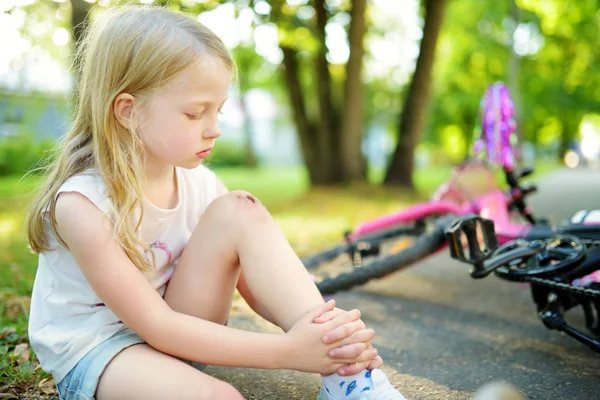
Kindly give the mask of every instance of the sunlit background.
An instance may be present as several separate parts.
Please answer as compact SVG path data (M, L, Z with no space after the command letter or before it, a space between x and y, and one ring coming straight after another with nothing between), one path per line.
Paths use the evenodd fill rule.
M597 9L590 17L589 7L569 8L556 1L517 0L514 4L492 5L463 0L447 3L437 49L432 84L432 98L427 114L427 124L416 149L415 163L425 166L436 162L455 163L467 156L478 125L477 107L486 85L498 80L508 81L515 98L525 161L532 164L536 158L561 158L569 166L598 165L600 143L596 100L600 91L595 85L599 80L596 62L599 16ZM268 1L234 1L182 0L182 5L199 12L193 16L216 32L237 57L252 51L251 67L241 70L241 79L232 89L231 99L226 105L222 119L225 134L222 140L232 148L245 146L251 148L261 165L302 165L302 158L284 81L279 77L283 55L279 44L291 33L301 52L314 52L314 36L308 27L315 16L314 4L307 0L284 0L298 22L292 29L269 17L273 9ZM67 0L1 0L0 5L0 138L26 135L37 140L59 137L67 128L67 102L74 86L70 66L72 54L71 2ZM419 0L368 0L362 80L366 86L366 114L362 150L370 169L382 170L386 167L397 140L399 115L415 68L423 32L423 11ZM349 58L348 31L350 20L348 0L328 0L329 19L326 26L327 59L334 83L343 79L343 67ZM118 1L89 0L93 14ZM314 79L307 70L303 79L309 82ZM151 5L154 0L140 0Z

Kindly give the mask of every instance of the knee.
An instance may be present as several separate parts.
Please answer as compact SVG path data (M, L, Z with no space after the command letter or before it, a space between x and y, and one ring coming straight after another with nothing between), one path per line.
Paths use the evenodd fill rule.
M244 191L236 190L219 197L212 202L206 211L216 215L220 218L232 219L236 225L242 224L246 221L251 222L270 217L269 213L256 197L249 193Z

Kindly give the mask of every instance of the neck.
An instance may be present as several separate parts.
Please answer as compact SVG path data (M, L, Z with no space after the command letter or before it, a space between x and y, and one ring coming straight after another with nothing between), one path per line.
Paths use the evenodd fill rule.
M161 163L151 157L146 157L144 171L145 185L148 186L163 182L171 181L173 179L175 167L167 164Z

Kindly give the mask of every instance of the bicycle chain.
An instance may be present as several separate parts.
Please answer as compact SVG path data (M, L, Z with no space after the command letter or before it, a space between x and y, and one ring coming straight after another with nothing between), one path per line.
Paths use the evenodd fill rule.
M523 280L524 281L565 291L575 295L584 295L588 297L595 298L600 298L600 290L598 290L576 286L567 283L554 281L550 279L539 278L535 277L524 277Z

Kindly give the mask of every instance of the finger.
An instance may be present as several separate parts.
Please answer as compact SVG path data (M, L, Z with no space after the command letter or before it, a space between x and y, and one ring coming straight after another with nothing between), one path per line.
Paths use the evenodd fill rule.
M348 352L352 355L347 358L335 358L333 362L343 362L347 364L360 363L366 363L367 366L375 357L377 357L378 353L377 349L370 347L372 348L366 347L368 348L360 349L358 348ZM354 354L359 354L355 356Z
M329 350L328 354L330 358L334 359L337 361L342 361L346 360L351 361L355 359L360 355L368 348L368 344L364 343L354 343L356 344L351 344L341 347L339 347Z
M335 317L335 318L328 322L329 328L332 329L347 323L360 319L361 314L359 310L354 309L349 311L346 311Z
M356 331L350 336L333 343L331 344L337 347L341 347L349 344L358 343L364 343L372 341L375 336L375 330L368 328L370 329L361 329Z
M372 360L371 361L366 368L369 370L378 369L380 369L383 365L384 363L382 358L379 355Z
M330 375L337 372L340 369L347 366L347 364L339 363L333 363L323 368L323 370L319 372L324 376Z
M308 313L310 317L310 321L314 321L314 319L323 314L326 312L331 311L335 306L335 301L336 300L332 299L327 302L316 307L312 310L308 312Z
M358 373L368 368L371 362L378 357L376 349L371 348L366 350L353 362L349 363L346 365L338 369L338 375L353 375Z
M364 370L368 368L369 363L368 362L365 362L361 363L347 364L339 368L336 372L341 376L348 376L357 374Z
M334 308L334 309L323 314L317 317L314 321L316 323L322 323L327 322L331 320L345 312L345 311L338 308Z
M328 331L323 338L324 343L334 343L341 340L351 336L351 335L360 330L365 329L365 325L363 321L359 319L357 319L338 326L335 328ZM330 322L338 321L342 318L350 318L351 316L342 315Z

